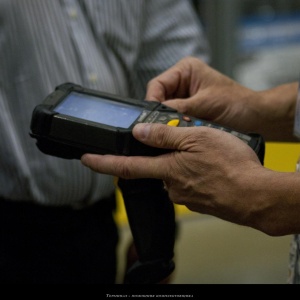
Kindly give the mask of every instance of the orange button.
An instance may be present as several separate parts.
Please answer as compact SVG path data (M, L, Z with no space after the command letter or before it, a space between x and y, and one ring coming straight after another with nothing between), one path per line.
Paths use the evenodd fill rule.
M184 114L183 119L184 120L187 122L191 122L191 120L189 116L185 116Z

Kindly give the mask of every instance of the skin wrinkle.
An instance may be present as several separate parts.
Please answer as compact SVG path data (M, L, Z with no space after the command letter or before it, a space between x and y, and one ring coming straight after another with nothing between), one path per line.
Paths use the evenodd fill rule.
M178 182L184 182L184 185L180 187L185 191L186 199L195 194L195 189L198 185L202 186L206 184L202 182L200 177L200 182L194 183L189 180L189 178L197 178L197 173L195 170L194 177L192 171L197 169L197 162L195 161L193 169L190 168L187 169L184 161L181 160L179 155L174 154L175 160L178 164L175 164L176 168L172 173L178 174ZM192 163L193 159L193 155L190 154L195 152L199 154L197 149L197 140L201 139L204 144L205 142L205 136L198 135L200 136L187 136L185 142L182 146L181 144L178 148L184 151L188 152L187 160ZM167 179L168 187L174 185L175 191L177 182L173 182ZM187 201L183 199L177 199L176 202L178 204L186 204ZM207 169L209 172L210 166L206 167L206 168L202 166L201 169ZM189 160L188 156L192 156ZM203 130L199 128L200 132ZM207 198L207 195L204 197ZM202 129L205 130L205 128Z
M120 177L127 179L131 178L131 170L130 157L127 157L127 159L129 162L130 163L126 164L119 163L116 167L118 171L118 173L122 174L122 176Z
M166 96L165 98L164 96L164 100L170 99L173 98L173 95L176 91L178 87L179 86L175 85L173 87ZM171 75L171 77L178 78L180 78L180 72L175 72L175 73ZM169 80L172 81L176 81L176 78L175 80L170 78ZM164 88L164 85L161 81L160 83Z
M185 90L185 86L187 85L192 72L191 68L187 68L182 71L182 76L180 76L179 88L178 97L176 98L181 98L183 99L190 96L191 93L188 90L184 91Z
M206 191L205 186L212 183L201 182L198 181L197 185L190 184L188 180L188 174L190 178L196 177L196 171L193 177L193 175L190 170L187 173L187 177L178 181L182 182L186 181L187 183L183 188L186 193L186 197L188 200L192 194L197 194L193 188L202 187L204 191L202 200L204 200L206 204L206 208L204 208L199 212L207 213L211 210L209 208L213 209L213 201L208 201L214 199L213 194L209 195ZM215 174L219 173L219 175L214 175L215 178L226 177L228 181L233 181L234 176L231 175L230 170L222 170L214 169L214 166L210 165L204 166L200 169L202 169L201 173L205 172L210 173L208 172L212 172ZM180 203L187 204L187 207L193 210L193 205L187 203L183 200L181 200ZM234 156L232 158L232 164L239 164L244 161L235 162ZM205 134L203 134L201 143L208 143L208 141L205 141ZM222 161L221 157L222 155L222 149L220 149L220 155L216 157L216 161L220 156L220 161ZM187 152L193 152L190 147L186 147ZM207 207L207 203L211 203L209 207ZM187 157L188 162L192 160ZM197 169L195 161L195 170ZM224 186L223 189L226 190L226 186ZM217 161L216 165L220 165ZM181 171L185 169L182 167ZM232 193L227 191L228 194ZM202 195L199 192L198 195ZM210 146L213 147L213 145ZM255 158L256 160L256 155Z
M251 198L255 197L255 205L249 205L244 211L249 213L243 215L244 224L254 228L260 228L261 231L269 235L276 235L269 230L273 228L275 229L274 225L276 225L277 221L277 216L273 216L272 210L274 206L274 202L272 203L266 200L265 196L266 194L266 190L261 188L260 184L259 187L253 186L251 190L251 194L246 198ZM252 170L249 170L249 173L252 173ZM273 218L275 222L271 221ZM277 203L275 206L277 206L278 202Z

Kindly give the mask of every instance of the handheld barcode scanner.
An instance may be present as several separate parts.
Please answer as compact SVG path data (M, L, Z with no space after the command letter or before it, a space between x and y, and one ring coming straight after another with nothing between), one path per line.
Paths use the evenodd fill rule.
M249 145L256 153L263 165L265 147L263 138L259 135L242 133L219 125L214 123L184 115L169 107L158 102L137 100L118 96L90 89L71 83L66 83L59 86L39 105L35 107L32 116L30 131L30 136L36 139L37 146L43 153L67 159L80 159L84 153L125 155L143 155L154 156L173 150L154 148L143 144L135 139L132 134L133 127L138 123L160 123L180 127L207 126L228 132L236 136ZM128 272L126 279L126 283L156 283L168 276L174 270L173 253L175 234L175 225L174 208L160 180L152 179L126 180L120 178L119 183L123 196L129 223L137 249L139 260Z
M168 196L168 193L164 190L162 181L155 179L141 179L131 180L119 179L118 185L122 192L127 215L132 234L135 244L139 259L126 273L124 282L125 284L142 283L158 283L169 276L173 272L175 265L173 260L175 239L175 216L174 207Z

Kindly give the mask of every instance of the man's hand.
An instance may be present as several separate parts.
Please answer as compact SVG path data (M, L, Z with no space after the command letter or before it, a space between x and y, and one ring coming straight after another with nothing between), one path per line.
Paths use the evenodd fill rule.
M279 141L291 141L295 140L293 136L293 125L298 83L293 83L284 85L265 91L257 92L243 86L209 66L201 60L192 57L188 57L183 59L166 71L149 82L145 99L159 101L177 110L182 113L218 123L219 124L233 128L239 131L260 133L266 140Z
M173 152L154 157L146 157L136 156L132 157L108 155L97 155L87 154L82 157L82 163L95 171L129 179L138 178L155 178L162 179L165 183L171 200L175 203L187 206L190 210L212 215L241 224L249 223L248 216L254 204L253 200L246 199L245 195L250 193L249 185L253 184L252 180L253 176L257 179L264 170L255 152L246 144L236 137L226 132L216 129L205 127L178 128L160 124L139 124L134 127L133 133L136 139L150 146L173 149Z

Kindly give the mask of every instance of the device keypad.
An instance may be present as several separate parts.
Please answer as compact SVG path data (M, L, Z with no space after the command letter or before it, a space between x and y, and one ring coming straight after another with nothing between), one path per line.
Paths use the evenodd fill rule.
M209 122L208 122L185 115L180 116L179 114L173 112L171 113L160 113L156 112L153 114L144 121L151 123L154 122L176 127L180 126L181 127L194 127L205 126L218 129L224 131L228 132L239 138L243 141L247 143L251 142L251 137L242 133L235 131L219 125Z

